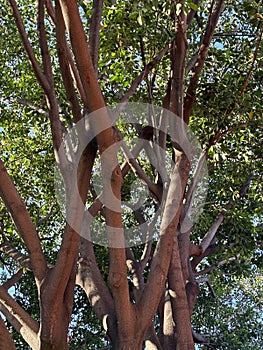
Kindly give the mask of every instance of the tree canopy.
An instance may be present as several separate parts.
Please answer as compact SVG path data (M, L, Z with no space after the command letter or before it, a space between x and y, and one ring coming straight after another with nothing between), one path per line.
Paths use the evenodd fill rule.
M203 0L168 1L78 0L4 0L0 12L0 205L0 348L21 349L189 349L262 349L262 247L263 187L262 156L263 6L261 1Z

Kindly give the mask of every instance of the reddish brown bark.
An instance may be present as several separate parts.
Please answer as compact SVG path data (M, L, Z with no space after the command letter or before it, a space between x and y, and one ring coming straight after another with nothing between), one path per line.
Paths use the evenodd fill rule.
M1 349L16 350L16 348L12 339L8 331L2 318L0 316L0 347Z

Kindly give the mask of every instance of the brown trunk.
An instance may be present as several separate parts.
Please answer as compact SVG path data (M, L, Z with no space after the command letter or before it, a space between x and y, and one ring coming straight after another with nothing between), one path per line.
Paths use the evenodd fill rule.
M177 339L176 350L194 350L194 343L192 335L192 331L190 317L190 312L187 298L184 278L182 269L177 236L174 239L173 251L168 277L169 285L171 302L174 320L176 324L176 335Z
M74 291L76 271L76 258L75 260L66 287L63 293L57 293L53 294L53 281L54 275L52 269L48 273L46 279L40 287L40 310L41 318L40 339L40 350L68 350L68 329L71 317L73 305Z
M52 304L52 307L45 302L42 302L41 309L42 309L42 313L41 317L42 319L40 333L40 350L67 350L68 348L67 337L68 333L69 317L66 305L60 304L61 305Z
M113 350L141 350L143 347L143 341L139 339L126 340L124 339L120 341L119 342L116 346L117 347L112 347Z
M56 342L56 344L52 343L54 344L46 343L46 342L41 340L40 350L68 350L68 346L67 342Z

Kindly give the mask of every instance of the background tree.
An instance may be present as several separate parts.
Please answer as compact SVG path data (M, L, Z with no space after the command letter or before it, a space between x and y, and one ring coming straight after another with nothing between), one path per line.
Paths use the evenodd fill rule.
M108 345L115 349L194 349L194 343L211 348L248 348L249 343L258 348L261 341L257 328L262 319L256 306L263 302L260 292L251 293L251 286L259 287L262 258L260 246L262 237L262 44L262 5L256 1L97 1L93 2L66 0L31 2L8 0L1 7L0 65L1 75L1 153L0 176L1 262L0 310L2 314L0 343L2 348L36 349L101 348ZM192 192L198 174L181 148L171 139L164 140L155 130L144 125L139 129L118 122L116 127L105 128L84 150L78 168L78 188L82 200L96 218L94 224L124 228L146 220L146 215L162 204L162 222L170 221L166 228L164 224L147 227L154 238L146 243L127 248L115 248L93 244L79 235L76 227L80 226L84 215L83 206L70 207L68 214L76 220L73 227L66 223L55 197L53 169L55 157L63 174L71 165L67 157L59 157L58 151L67 132L89 112L130 100L162 106L189 125L203 146L198 164L206 160L209 168L208 193L205 206L199 221L185 232L182 223L192 210ZM102 205L95 192L98 179L98 164L105 168L104 149L114 149L112 159L117 162L122 159L113 144L129 136L128 145L136 138L156 143L156 136L168 159L176 161L170 169L167 186L143 151L132 157L126 148L126 163L116 166L110 179L115 196L125 202L131 198L131 184L137 177L146 183L149 193L142 212L120 214ZM102 121L108 126L110 116L105 109ZM179 197L180 206L175 207L172 200ZM65 176L67 196L71 185ZM242 327L238 331L235 320L239 320ZM95 130L101 126L93 118ZM124 241L121 233L117 241ZM250 329L245 327L250 318Z

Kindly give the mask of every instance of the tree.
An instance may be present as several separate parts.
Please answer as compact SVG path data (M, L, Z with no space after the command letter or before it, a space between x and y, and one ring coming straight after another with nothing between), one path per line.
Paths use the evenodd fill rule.
M261 269L259 254L262 212L262 183L261 126L262 108L260 84L262 77L261 47L262 31L262 9L256 1L235 2L225 1L104 1L38 0L37 7L31 2L8 0L1 10L1 80L1 132L0 193L3 203L0 214L2 242L0 246L3 268L0 291L0 310L8 324L1 321L1 348L16 347L8 332L10 324L31 348L44 350L73 348L74 343L70 341L69 329L79 322L80 336L86 335L101 325L113 349L194 349L194 342L212 347L210 341L197 332L198 326L194 309L201 285L205 282L214 294L212 273L219 269L221 274L250 274L252 263ZM64 181L66 220L55 198L53 168L54 158ZM129 211L121 210L121 202L138 201L143 182L146 186L143 205ZM192 155L193 139L188 124L195 133L203 147L199 155ZM197 224L194 219L201 206L206 181L208 185L206 205ZM140 124L127 117L127 112L142 116ZM80 138L84 129L89 129L88 140ZM100 163L102 195L98 195ZM100 236L100 227L106 227L107 237ZM122 165L119 144L126 158ZM94 230L90 234L90 224L94 216ZM208 177L204 171L206 162L210 172ZM113 110L105 107L113 104L118 106ZM127 106L129 100L146 104L133 103ZM83 348L92 346L83 341ZM138 141L131 152L133 140ZM163 107L154 109L153 103ZM125 237L124 229L131 235ZM154 214L159 212L161 221ZM202 174L203 182L197 182Z

